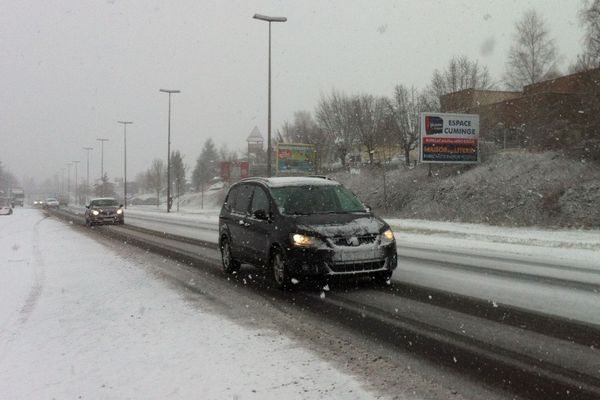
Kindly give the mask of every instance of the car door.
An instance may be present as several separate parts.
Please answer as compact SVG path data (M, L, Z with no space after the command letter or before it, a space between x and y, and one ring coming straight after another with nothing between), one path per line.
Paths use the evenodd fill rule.
M250 208L250 212L246 219L246 230L248 234L247 242L248 250L255 264L264 265L268 263L268 252L270 245L270 234L273 227L272 221L270 217L272 214L272 206L270 198L264 188L259 185L252 185L253 189L253 193ZM262 216L257 216L257 211L264 214Z
M247 224L246 219L248 215L251 197L253 188L248 184L241 184L232 188L227 200L229 211L226 216L224 222L227 226L229 233L231 247L234 257L240 260L249 260L248 253L248 239Z

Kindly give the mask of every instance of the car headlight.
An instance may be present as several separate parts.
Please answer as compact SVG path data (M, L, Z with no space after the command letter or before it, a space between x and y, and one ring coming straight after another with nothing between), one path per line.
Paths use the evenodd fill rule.
M92 214L96 216L100 214L99 213L97 210L92 210Z
M292 239L292 243L296 246L301 247L318 247L323 245L323 241L318 238L311 236L296 233L291 235Z
M394 241L395 239L393 232L391 229L388 229L382 233L381 238L382 243L390 243Z
M121 214L123 213L123 210L121 209L119 209L115 212L120 215Z

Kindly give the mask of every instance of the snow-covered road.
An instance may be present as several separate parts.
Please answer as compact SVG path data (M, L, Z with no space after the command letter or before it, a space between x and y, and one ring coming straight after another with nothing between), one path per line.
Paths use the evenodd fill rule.
M249 329L210 312L210 305L189 301L179 292L134 260L127 259L63 223L43 216L39 210L18 209L14 216L0 218L0 399L126 399L295 399L363 399L374 398L356 380L279 333L266 329Z
M396 233L400 265L393 275L393 280L483 299L493 302L600 325L600 315L597 311L598 297L597 287L600 287L600 231L595 230L512 228L484 225L386 218ZM217 243L218 210L167 214L152 207L148 208L130 208L127 212L127 223L148 229Z

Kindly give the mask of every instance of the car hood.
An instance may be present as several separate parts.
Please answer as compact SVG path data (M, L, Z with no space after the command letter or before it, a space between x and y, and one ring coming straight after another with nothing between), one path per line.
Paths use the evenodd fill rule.
M359 236L380 233L387 225L383 220L370 214L317 214L295 217L297 228L308 233L313 232L324 237L349 236Z
M103 211L115 211L120 208L117 206L93 206L89 208L92 210Z

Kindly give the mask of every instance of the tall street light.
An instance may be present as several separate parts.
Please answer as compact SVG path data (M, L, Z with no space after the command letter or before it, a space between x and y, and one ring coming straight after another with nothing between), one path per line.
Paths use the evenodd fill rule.
M286 22L288 18L284 17L277 17L255 14L252 18L268 22L269 30L268 58L268 134L267 147L268 145L267 154L267 177L270 177L272 169L271 168L271 22Z
M78 163L79 165L80 161L72 161L75 167L75 188L76 204L79 205L79 201L78 182Z
M101 178L102 186L101 193L103 197L104 195L104 186L102 181L104 176L103 160L104 156L103 157L104 151L103 152L104 146L104 142L108 141L110 139L102 138L97 138L96 140L101 142Z
M67 166L67 197L69 204L70 202L70 170L71 170L70 168L72 164L73 163L65 163L66 167Z
M90 186L89 183L89 152L94 149L91 147L83 147L84 150L86 150L87 160L87 167L86 186L86 204L87 204Z
M131 121L117 121L118 123L123 125L124 129L124 182L123 180L124 186L124 207L127 208L127 152L126 129L127 125L134 123Z
M168 119L168 146L167 169L167 213L169 213L171 208L170 194L171 190L170 169L170 146L171 142L170 141L171 119L171 94L179 93L182 91L178 90L159 89L160 92L168 93L169 100Z

